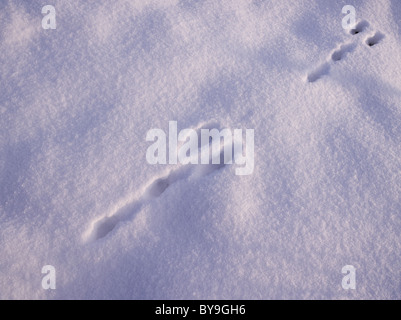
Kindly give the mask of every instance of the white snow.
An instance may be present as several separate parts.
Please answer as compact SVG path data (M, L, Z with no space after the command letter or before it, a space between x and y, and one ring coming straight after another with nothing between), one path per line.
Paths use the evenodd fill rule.
M336 1L328 0L273 1L265 0L179 0L51 1L57 12L57 30L43 30L41 1L1 0L0 11L0 299L401 299L401 2L397 0ZM255 129L255 169L251 176L235 176L235 166L148 165L146 133L154 127L168 132L169 121L178 121L179 128ZM347 4L355 5L360 31L354 34L342 28L342 7ZM357 271L357 290L344 290L341 286L344 265L353 265ZM56 267L57 290L43 290L41 283L45 264Z

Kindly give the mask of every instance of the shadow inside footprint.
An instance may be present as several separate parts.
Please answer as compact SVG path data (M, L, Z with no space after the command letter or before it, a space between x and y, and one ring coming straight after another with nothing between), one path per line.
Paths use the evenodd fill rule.
M326 75L329 73L330 69L330 65L327 63L325 63L317 69L309 74L308 74L307 78L308 82L312 83L315 82L325 75Z
M354 48L354 45L352 44L347 44L349 45L344 45L339 48L341 49L336 50L332 55L331 59L335 62L342 60L346 54L347 53L351 52Z
M161 196L170 185L170 183L168 177L166 178L157 179L150 187L148 192L150 196L155 198Z
M97 241L98 240L105 237L112 231L113 231L117 224L118 224L119 220L118 218L114 216L115 217L107 217L97 222L94 228L95 232L94 233L94 237Z
M366 40L366 44L371 47L377 44L385 38L385 35L383 33L379 32L377 32L374 36L370 37Z
M366 21L362 21L358 23L354 28L350 30L350 34L352 35L356 35L363 32L367 28L369 27L369 23Z
M106 237L110 233L114 230L119 223L125 221L129 219L137 213L138 213L141 208L143 204L140 200L139 202L134 202L130 204L123 207L111 216L107 216L100 220L95 223L91 232L92 234L90 238L94 240L99 240Z

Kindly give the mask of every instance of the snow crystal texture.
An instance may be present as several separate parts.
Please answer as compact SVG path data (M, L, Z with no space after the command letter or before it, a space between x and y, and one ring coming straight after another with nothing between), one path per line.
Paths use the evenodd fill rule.
M45 30L41 26L43 1L0 0L0 299L401 299L401 2L397 0L354 0L358 24L353 31L342 29L342 8L348 1L317 0L283 1L261 0L127 0L103 1L53 0L58 28ZM186 167L170 165L148 165L146 132L154 127L168 131L168 121L177 121L180 128L255 129L255 170L250 176L235 176L235 166ZM356 267L356 290L343 290L341 269L347 264ZM43 290L41 283L45 264L56 267L57 290Z

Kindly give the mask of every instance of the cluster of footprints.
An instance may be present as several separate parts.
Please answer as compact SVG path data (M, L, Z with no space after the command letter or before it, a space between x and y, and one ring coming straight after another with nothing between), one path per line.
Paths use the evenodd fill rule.
M112 232L120 222L128 221L134 217L143 207L159 197L168 190L170 186L180 181L190 179L200 179L213 173L221 169L225 166L224 161L224 144L220 145L220 164L211 164L193 165L183 165L177 166L165 176L154 180L147 186L139 197L132 197L125 201L109 214L100 218L95 220L84 235L84 239L88 242L95 241L104 238ZM220 128L219 124L213 123L200 125L195 129L200 137L201 129L205 129ZM205 148L201 144L200 138L198 142L199 149ZM211 141L209 141L207 147L211 148ZM232 154L233 160L236 154Z
M346 54L352 52L356 46L355 42L341 44L339 48L335 50L327 60L326 62L321 65L307 76L307 80L312 83L315 82L325 75L329 73L332 64L342 60ZM385 35L380 32L377 32L372 35L367 36L364 42L367 46L372 47L376 45L384 39ZM362 33L366 31L369 26L368 22L363 20L358 23L355 28L350 30L349 33L354 36Z

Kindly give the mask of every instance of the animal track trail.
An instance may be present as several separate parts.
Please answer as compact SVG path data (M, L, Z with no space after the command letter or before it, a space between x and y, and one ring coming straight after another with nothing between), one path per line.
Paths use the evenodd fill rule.
M376 45L382 41L385 37L385 35L384 34L380 32L376 32L372 37L368 37L365 42L369 47L372 47Z
M356 40L351 42L346 42L342 44L336 49L331 54L329 58L315 69L309 73L308 73L306 78L309 83L313 83L319 80L324 76L329 74L331 69L332 65L339 62L344 59L347 55L351 53L356 49L357 45ZM374 46L381 42L386 36L382 33L377 31L374 35L369 37L365 39L365 43L370 47ZM360 34L364 32L369 28L370 24L366 20L362 20L354 28L349 31L350 34L354 36Z
M189 179L191 176L195 179L200 179L213 173L221 169L227 165L224 162L224 145L220 145L220 164L213 164L211 160L209 164L191 165L182 165L176 169L171 171L166 177L158 178L148 185L140 197L134 200L129 201L111 214L103 218L97 220L93 222L84 237L89 242L96 241L106 237L108 235L116 228L119 223L132 219L146 204L150 203L164 194L171 186L180 181ZM196 129L199 133L201 129L212 128L214 124L209 124ZM201 148L211 148L213 144L209 143L208 145L200 147L198 151L201 152Z
M317 81L323 77L324 76L329 74L331 69L331 64L334 63L338 62L345 58L345 57L347 53L351 53L355 48L355 44L351 43L347 43L346 44L342 44L339 48L334 51L326 61L326 62L317 67L317 68L308 74L307 77L308 82L313 83Z
M329 74L332 66L332 63L336 63L344 59L347 54L351 53L355 50L356 46L355 43L344 43L339 46L339 48L334 50L328 59L326 59L326 62L317 67L314 71L310 72L307 77L308 82L312 83L315 82L320 79L324 76Z

